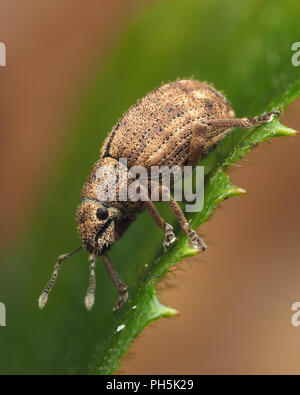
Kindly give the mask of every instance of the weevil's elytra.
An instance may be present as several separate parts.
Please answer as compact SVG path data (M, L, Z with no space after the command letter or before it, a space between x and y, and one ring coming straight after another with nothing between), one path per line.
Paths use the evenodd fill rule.
M90 254L91 268L90 285L85 302L88 309L93 306L95 287L95 263L97 254L101 257L120 296L115 308L119 308L127 299L127 286L120 280L107 255L107 250L119 239L129 226L143 210L149 210L157 226L165 232L165 238L163 244L165 248L175 241L175 235L171 226L165 222L152 202L147 190L143 191L146 196L145 201L127 202L120 199L103 201L98 197L99 186L105 182L114 182L110 179L104 179L97 176L98 170L105 166L118 166L118 159L127 158L127 167L142 166L149 170L153 166L195 166L198 161L206 156L212 149L234 127L247 128L263 123L269 122L279 113L275 111L253 118L237 119L231 106L223 94L207 84L192 80L179 80L164 85L151 92L131 107L113 128L101 148L100 157L91 172L83 188L82 201L77 210L78 229L82 239L82 245ZM183 230L187 235L192 245L205 251L206 247L204 242L190 226L179 206L167 190L170 206ZM55 281L62 261L78 251L82 247L59 257L51 279L39 299L39 305L42 309L47 301L48 295ZM123 190L124 177L116 180L118 193ZM127 168L123 168L126 184Z
M147 167L164 165L168 166L188 164L199 160L200 155L192 161L188 158L191 151L191 138L195 135L199 134L197 147L201 143L203 131L200 124L211 119L234 118L234 113L229 103L214 89L209 85L195 81L185 80L187 81L178 81L164 85L160 88L148 94L127 112L114 128L104 143L101 153L102 158L109 157L117 159L123 157L127 158L129 166L140 165ZM210 137L215 142L222 138L222 133L213 133ZM206 149L211 145L208 141ZM207 140L210 133L206 133Z

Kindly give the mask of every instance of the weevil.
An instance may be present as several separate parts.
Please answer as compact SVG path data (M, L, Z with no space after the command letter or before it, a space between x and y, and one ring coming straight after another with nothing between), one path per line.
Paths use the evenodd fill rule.
M146 199L139 201L104 200L99 198L99 187L104 181L98 174L99 169L106 166L117 167L119 158L127 158L127 167L142 166L149 170L153 166L194 166L210 152L217 143L221 140L234 128L247 128L272 121L275 114L279 115L279 111L272 111L253 118L236 118L231 105L224 95L209 84L193 80L178 80L166 84L148 94L131 107L113 128L102 146L99 159L92 170L83 188L82 195L82 202L77 209L78 230L82 240L82 246L59 257L50 280L39 298L39 305L42 309L47 301L49 293L56 279L61 262L84 247L90 254L90 283L85 302L87 309L93 307L95 290L95 268L96 256L101 256L111 278L120 296L114 309L120 308L128 298L127 286L120 279L107 255L108 250L120 238L130 225L142 211L148 210L159 228L165 232L164 246L167 247L175 241L175 236L172 226L161 217L146 190ZM169 204L183 230L194 247L205 251L207 245L190 226L183 212L169 191ZM118 190L123 189L119 179L117 183Z

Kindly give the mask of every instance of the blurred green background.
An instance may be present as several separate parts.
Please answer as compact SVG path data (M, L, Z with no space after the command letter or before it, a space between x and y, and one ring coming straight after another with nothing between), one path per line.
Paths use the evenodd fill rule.
M40 312L37 307L38 295L48 280L58 255L80 246L80 240L76 231L75 210L80 201L81 188L94 162L98 159L100 146L108 132L126 110L147 92L170 80L192 77L211 82L229 98L238 116L254 115L276 97L284 92L290 83L299 77L299 69L291 66L291 44L299 39L299 4L294 1L227 1L164 0L137 7L133 3L127 18L113 35L114 39L108 42L100 58L95 45L86 65L82 62L86 72L76 96L68 99L75 103L63 122L67 132L64 138L57 138L56 159L41 185L42 192L32 211L31 219L27 221L25 230L14 235L14 227L9 228L9 217L2 224L2 232L10 234L1 254L0 301L7 305L7 326L0 329L0 373L88 373L116 318L111 311L117 295L100 261L96 271L97 280L96 303L91 313L86 311L83 303L87 288L89 275L87 254L83 251L66 261L44 311ZM122 278L130 287L134 287L145 264L156 257L161 248L162 235L156 228L148 214L144 213L111 251L110 256ZM32 82L36 90L36 101L44 101L44 91L32 74ZM26 160L11 184L26 178ZM194 364L186 373L200 373L202 368ZM12 161L18 161L12 147L6 148ZM4 194L7 201L16 199L7 190ZM63 40L63 30L56 30L57 40ZM114 7L126 10L127 5L121 2ZM10 22L16 30L17 17ZM37 18L40 11L36 10L33 18ZM165 211L166 218L172 218L169 212ZM70 65L63 71L67 76ZM68 29L76 29L75 22ZM50 34L55 35L55 24ZM55 71L55 62L49 72ZM39 140L43 144L43 131ZM175 368L168 373L176 373ZM151 358L147 353L144 358Z

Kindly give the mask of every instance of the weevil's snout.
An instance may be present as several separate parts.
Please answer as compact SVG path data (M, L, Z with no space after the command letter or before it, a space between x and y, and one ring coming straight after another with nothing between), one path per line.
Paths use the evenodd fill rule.
M78 207L77 212L78 229L82 239L84 247L91 253L96 253L97 255L101 255L109 249L116 239L115 232L115 225L119 218L119 214L117 209L106 204L96 202L92 202L84 202Z

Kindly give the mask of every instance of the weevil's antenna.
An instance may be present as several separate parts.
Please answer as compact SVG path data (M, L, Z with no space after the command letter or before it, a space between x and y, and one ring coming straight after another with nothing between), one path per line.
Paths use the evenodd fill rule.
M87 294L85 298L85 303L87 310L89 310L93 307L95 298L95 293L96 281L95 272L96 256L94 251L90 256L90 263L91 261L90 270L90 283L89 288Z
M42 293L39 298L39 305L40 309L43 309L48 299L48 295L52 288L58 275L58 271L62 262L69 257L79 251L82 247L81 245L80 247L68 253L59 256L52 275L49 282Z

